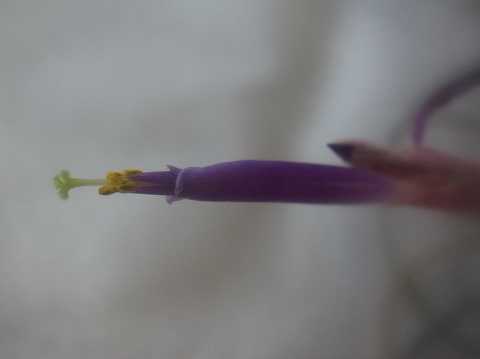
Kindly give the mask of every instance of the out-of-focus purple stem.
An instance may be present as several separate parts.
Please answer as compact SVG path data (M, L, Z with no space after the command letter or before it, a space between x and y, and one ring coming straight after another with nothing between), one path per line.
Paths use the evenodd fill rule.
M447 105L456 98L463 95L475 87L480 85L480 68L476 68L460 76L455 78L443 86L439 88L423 103L413 117L414 123L413 141L417 145L421 144L423 140L427 123L434 113L441 108Z
M241 161L227 162L204 167L191 167L180 170L170 166L170 171L158 172L147 172L136 175L131 178L136 184L135 188L132 192L139 193L165 195L172 201L182 199L189 199L203 201L258 202L269 202L335 204L349 204L375 202L382 202L388 199L392 191L391 181L385 177L360 169L326 165L280 161L245 160Z

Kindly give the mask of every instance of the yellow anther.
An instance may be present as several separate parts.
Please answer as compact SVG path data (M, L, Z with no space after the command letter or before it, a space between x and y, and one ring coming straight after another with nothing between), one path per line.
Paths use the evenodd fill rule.
M135 169L127 169L123 171L113 171L107 173L105 183L99 189L99 194L104 195L108 195L117 192L126 192L130 191L134 189L136 184L131 178L131 176L142 173L142 171Z

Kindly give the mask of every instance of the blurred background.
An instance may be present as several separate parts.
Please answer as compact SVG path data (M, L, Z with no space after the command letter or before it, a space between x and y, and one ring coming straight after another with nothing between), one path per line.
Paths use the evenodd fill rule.
M250 158L339 163L324 147L331 140L354 137L397 146L410 144L408 116L433 87L467 67L480 66L480 4L472 0L252 0L236 1L140 0L134 1L83 0L0 0L0 357L12 359L101 358L287 359L340 358L480 358L479 218L400 208L281 205L277 204L217 204L182 201L169 206L159 197L118 195L100 199L92 189L74 191L69 201L58 200L50 180L61 168L69 168L73 175L97 177L112 169L132 167L160 171L168 163L179 167ZM427 142L439 148L475 158L480 148L480 93L473 92L444 111L432 123Z

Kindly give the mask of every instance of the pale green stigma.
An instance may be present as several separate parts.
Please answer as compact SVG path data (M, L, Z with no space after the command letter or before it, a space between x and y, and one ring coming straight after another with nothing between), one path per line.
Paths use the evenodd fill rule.
M54 184L57 190L59 196L63 199L67 199L69 194L70 190L77 187L88 186L100 186L104 185L105 181L104 179L88 179L72 178L67 170L63 170L53 178Z

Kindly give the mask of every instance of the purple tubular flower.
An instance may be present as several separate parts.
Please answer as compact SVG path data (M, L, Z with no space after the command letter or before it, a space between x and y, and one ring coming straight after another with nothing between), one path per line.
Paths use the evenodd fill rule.
M451 81L438 89L423 103L415 114L413 119L414 123L413 141L417 145L421 144L423 140L427 123L428 121L435 112L441 108L449 104L452 100L465 94L480 84L480 68L475 69L470 71L461 76L455 78Z
M135 169L108 172L105 179L88 179L71 177L68 171L62 171L53 179L60 198L67 199L71 189L86 186L99 186L99 194L106 195L118 192L166 196L169 203L182 199L203 201L307 203L312 204L352 204L378 202L446 210L480 212L480 162L467 161L417 146L411 151L396 151L357 141L329 143L330 149L352 167L280 161L245 160L221 163L203 167L191 167L180 169L170 166L168 171L145 172ZM418 146L422 142L427 122L433 113L480 84L480 67L453 80L433 93L423 104L415 116L414 141Z
M204 167L191 167L183 169L169 167L170 171L154 172L143 172L129 177L134 184L133 189L123 192L164 195L168 196L169 202L182 199L188 199L202 201L259 202L274 202L324 204L352 204L357 203L380 202L387 199L392 191L391 183L387 178L362 169L350 168L328 165L278 161L243 160L243 161L226 162Z

